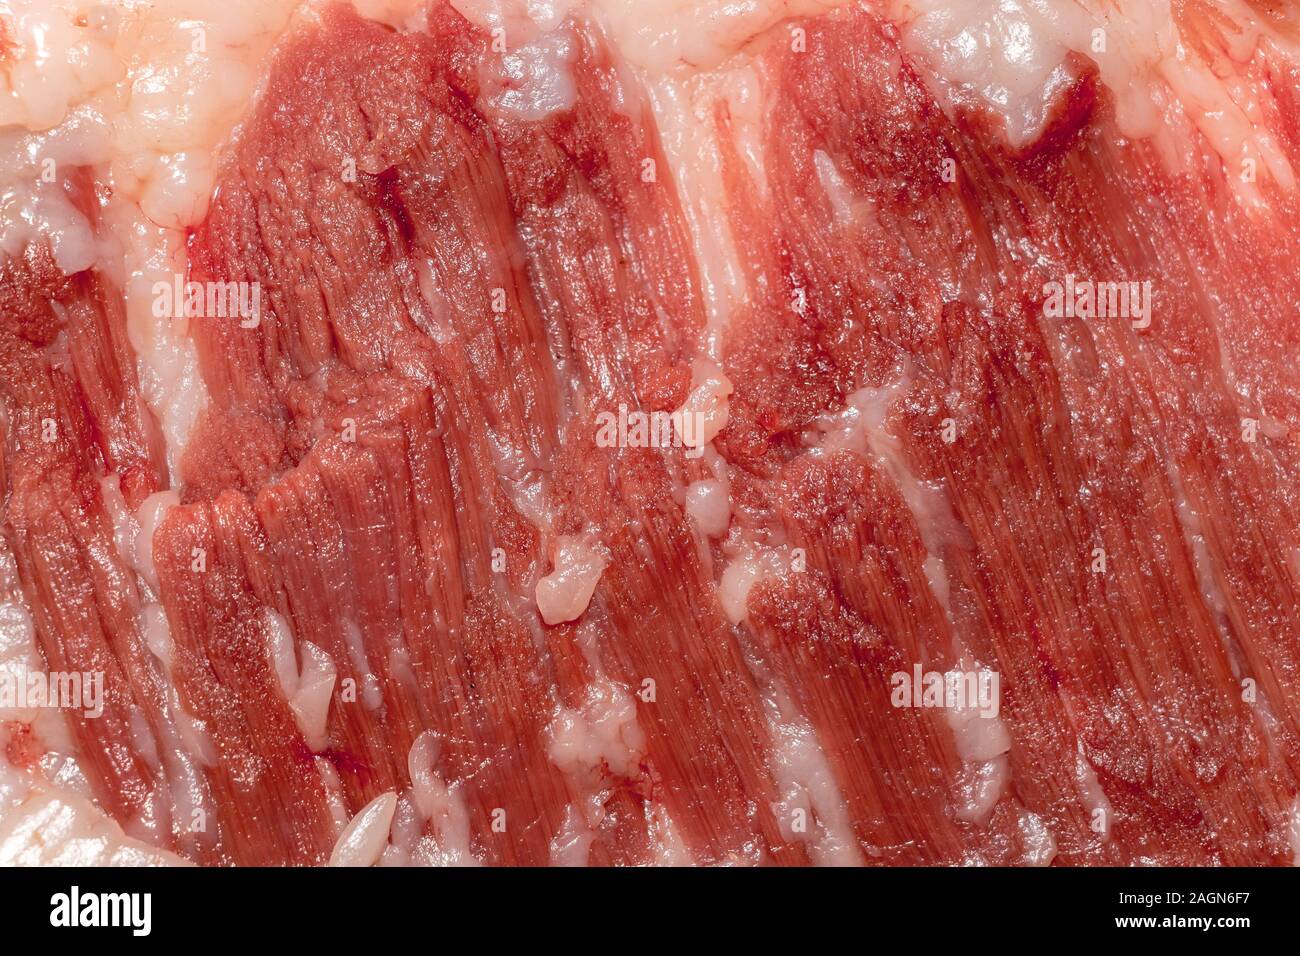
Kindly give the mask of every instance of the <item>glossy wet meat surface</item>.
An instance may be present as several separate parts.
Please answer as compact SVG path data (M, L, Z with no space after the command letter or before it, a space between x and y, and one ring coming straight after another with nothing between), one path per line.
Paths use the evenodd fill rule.
M424 32L401 33L334 7L280 46L261 97L224 155L208 216L189 236L189 280L259 284L260 322L191 321L208 402L172 478L138 383L113 280L92 270L64 278L37 247L0 269L4 532L49 667L106 672L105 717L71 721L77 756L99 805L131 831L201 863L323 864L347 821L384 794L398 794L385 862L557 863L1270 864L1290 862L1300 724L1300 516L1295 498L1300 215L1295 193L1268 180L1254 209L1242 205L1225 168L1184 129L1191 161L1175 171L1152 142L1118 136L1108 92L1081 66L1035 142L1013 150L978 110L944 108L886 18L864 7L787 23L750 44L764 102L757 119L716 103L721 201L749 295L726 317L714 365L703 355L709 291L648 94L593 27L573 32L574 102L539 119L494 107L492 35L438 3ZM607 446L597 439L602 411L675 411L718 371L730 385L727 422L705 450ZM995 720L895 704L891 676L916 668L997 672L1002 690ZM1066 276L1151 284L1150 321L1047 316L1045 286ZM537 581L557 568L568 539L599 554L600 576L576 619L548 625L538 613ZM283 639L302 668L319 650L335 669L321 740L309 740L272 649ZM1266 119L1285 157L1300 157L1296 66L1259 57L1249 67L1273 94ZM173 485L145 561L118 548L108 475L129 510ZM730 506L723 532L709 534L688 500L699 481L723 482Z

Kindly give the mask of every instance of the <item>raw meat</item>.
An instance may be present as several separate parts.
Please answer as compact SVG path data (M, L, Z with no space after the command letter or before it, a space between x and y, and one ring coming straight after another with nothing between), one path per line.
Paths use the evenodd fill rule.
M358 0L354 3L170 1L161 9L1 4L0 211L0 677L103 680L96 707L0 706L0 861L243 864L1287 864L1300 852L1300 454L1300 333L1300 22L1284 9L1244 0L1009 1L659 0ZM31 60L38 31L80 50L81 72Z

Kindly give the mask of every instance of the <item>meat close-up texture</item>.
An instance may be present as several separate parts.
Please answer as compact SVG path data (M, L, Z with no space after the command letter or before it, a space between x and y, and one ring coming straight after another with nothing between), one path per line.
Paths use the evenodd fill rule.
M0 0L0 862L245 865L1291 865L1300 852L1300 13L1288 0L226 0Z

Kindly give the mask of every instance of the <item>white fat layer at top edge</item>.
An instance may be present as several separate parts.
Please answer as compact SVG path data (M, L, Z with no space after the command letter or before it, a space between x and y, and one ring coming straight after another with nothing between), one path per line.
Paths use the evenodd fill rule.
M651 75L665 75L715 69L753 38L784 19L818 14L846 4L848 0L682 0L593 0L589 5L593 14L603 25L624 58L635 67Z
M904 44L928 70L936 93L948 108L967 102L981 105L1002 119L1009 142L1016 147L1031 142L1043 131L1059 93L1073 82L1066 59L1073 52L1096 63L1100 81L1113 94L1119 130L1128 138L1154 138L1163 156L1177 171L1185 162L1176 134L1188 120L1223 161L1238 197L1249 206L1260 202L1257 184L1239 174L1248 159L1285 189L1295 189L1296 175L1278 142L1267 127L1265 106L1273 94L1264 86L1244 79L1240 72L1263 42L1294 50L1293 42L1270 30L1243 0L1211 0L1215 28L1223 31L1227 60L1210 64L1195 52L1181 33L1173 0L995 0L892 0L891 16L903 25Z

